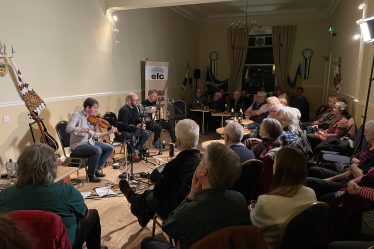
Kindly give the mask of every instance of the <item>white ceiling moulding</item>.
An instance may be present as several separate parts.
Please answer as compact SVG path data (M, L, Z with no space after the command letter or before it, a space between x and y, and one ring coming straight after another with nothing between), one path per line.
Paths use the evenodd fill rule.
M141 9L144 8L165 7L185 5L200 4L209 3L226 2L235 1L233 0L151 0L153 1L147 0L106 0L105 4L106 12L110 14L114 11L121 10Z

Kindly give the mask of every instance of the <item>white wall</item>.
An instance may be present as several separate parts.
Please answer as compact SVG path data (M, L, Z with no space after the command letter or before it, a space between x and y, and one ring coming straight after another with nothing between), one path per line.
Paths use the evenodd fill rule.
M169 73L168 88L173 97L178 97L185 73L186 63L189 63L192 68L196 67L198 60L198 26L185 18L167 8L155 8L153 9L127 10L113 13L119 17L117 26L120 31L118 37L120 46L114 48L114 70L118 72L116 81L122 81L123 84L135 88L139 85L141 72L140 67L140 62L146 59L169 62Z
M16 52L14 59L25 78L42 98L47 100L47 107L42 113L49 131L57 138L53 128L58 121L68 119L72 112L80 109L84 98L92 95L100 100L100 112L112 111L117 112L124 103L124 99L128 91L140 92L141 88L140 61L146 58L170 62L169 81L174 91L170 91L171 96L179 95L187 61L194 67L198 62L198 26L168 9L148 9L116 12L120 19L117 26L120 30L119 36L120 44L114 46L112 36L112 24L104 14L104 0L43 0L33 1L11 0L1 0L0 31L0 40L8 45L14 45ZM28 125L31 121L27 115L27 110L20 98L9 76L0 79L1 88L0 99L0 163L10 158L16 158L25 146L31 142ZM10 122L3 123L3 116L10 116Z

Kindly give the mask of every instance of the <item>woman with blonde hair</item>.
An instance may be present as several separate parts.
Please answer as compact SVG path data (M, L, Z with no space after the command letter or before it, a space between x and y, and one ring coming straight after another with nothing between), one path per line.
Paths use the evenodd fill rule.
M274 175L271 190L266 195L260 195L256 204L251 212L250 216L253 225L259 229L268 245L268 249L278 248L280 240L280 229L282 225L295 211L304 206L317 201L316 196L313 190L304 186L307 174L307 169L306 160L304 154L297 149L289 147L283 147L276 154L273 171Z

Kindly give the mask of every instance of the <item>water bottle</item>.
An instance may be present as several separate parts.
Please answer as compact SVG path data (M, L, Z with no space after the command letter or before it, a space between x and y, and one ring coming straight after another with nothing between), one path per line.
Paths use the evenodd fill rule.
M170 158L174 157L174 151L175 147L174 143L170 143L169 146L169 156Z
M225 113L229 112L228 111L228 106L229 105L225 104Z

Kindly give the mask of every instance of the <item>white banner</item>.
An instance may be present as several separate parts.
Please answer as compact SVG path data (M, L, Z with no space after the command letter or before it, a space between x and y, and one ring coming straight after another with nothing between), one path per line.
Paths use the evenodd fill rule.
M147 61L145 65L145 80L159 80L163 81L168 80L168 68L169 64L168 62L148 61Z

